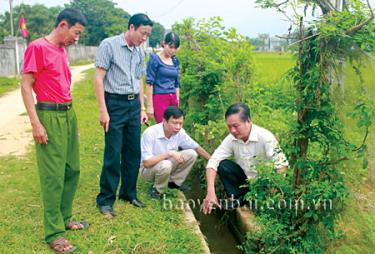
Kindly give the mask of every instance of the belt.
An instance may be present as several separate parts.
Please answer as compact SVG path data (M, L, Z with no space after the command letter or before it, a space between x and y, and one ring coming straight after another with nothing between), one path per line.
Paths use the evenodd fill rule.
M39 102L36 104L36 108L40 110L60 111L66 111L72 108L72 103L59 104L53 103L49 103Z
M132 100L138 99L139 94L116 94L105 92L105 96L107 96L111 98L125 100L131 101Z

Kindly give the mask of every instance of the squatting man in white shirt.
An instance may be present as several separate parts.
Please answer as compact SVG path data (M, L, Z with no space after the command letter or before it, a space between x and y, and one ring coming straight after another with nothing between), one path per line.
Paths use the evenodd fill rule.
M259 161L272 160L275 168L279 173L285 174L288 167L288 162L285 156L281 150L275 137L271 132L252 123L250 115L250 109L245 103L238 103L230 106L225 113L225 118L228 129L230 133L222 142L219 147L215 150L208 162L206 168L207 194L203 203L203 214L210 214L214 207L221 207L218 201L215 191L215 183L216 175L218 174L226 193L229 198L225 204L224 209L236 209L242 202L244 196L247 192L247 188L239 188L247 182L245 180L256 177L256 165ZM236 161L227 160L233 156Z
M208 160L211 155L206 151L189 136L182 127L183 127L184 116L182 111L178 107L170 106L165 110L163 117L163 122L152 126L146 129L143 134L141 140L141 163L140 174L145 180L153 183L150 193L151 198L156 199L160 198L167 187L179 189L188 175L196 159L198 154Z

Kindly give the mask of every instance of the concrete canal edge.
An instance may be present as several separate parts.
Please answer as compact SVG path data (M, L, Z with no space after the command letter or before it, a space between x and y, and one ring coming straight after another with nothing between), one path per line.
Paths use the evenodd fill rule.
M255 216L251 210L248 206L244 206L232 211L228 211L229 215L229 226L236 239L241 243L245 241L247 232L260 230L260 226L256 224ZM211 254L206 238L199 227L199 223L196 219L192 210L183 192L179 192L179 196L183 201L184 205L183 214L184 212L185 223L192 227L194 233L198 235L201 240L202 246L202 254Z
M211 254L208 244L205 237L200 229L199 224L194 215L192 210L189 205L184 194L182 192L178 192L180 197L183 201L185 205L184 204L184 209L182 209L184 215L185 223L191 227L195 234L197 234L201 240L202 250L201 254Z

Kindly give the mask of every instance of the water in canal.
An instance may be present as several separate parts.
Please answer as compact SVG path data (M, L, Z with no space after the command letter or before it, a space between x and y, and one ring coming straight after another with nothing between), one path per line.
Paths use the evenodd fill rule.
M236 239L229 228L226 221L222 216L222 213L214 212L209 215L205 215L200 211L200 207L198 205L194 207L191 207L197 220L198 220L200 224L200 228L202 232L205 236L208 242L209 246L211 252L215 254L239 254L243 253L236 247L240 244ZM186 198L194 200L203 200L206 194L205 190L202 189L199 183L199 177L193 173L190 177L191 190L185 192Z

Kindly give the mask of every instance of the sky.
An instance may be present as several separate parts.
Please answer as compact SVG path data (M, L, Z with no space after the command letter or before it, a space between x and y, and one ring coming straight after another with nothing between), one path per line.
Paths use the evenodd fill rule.
M279 34L279 35L287 33L289 23L285 21L285 17L273 10L264 10L255 7L255 0L233 0L229 1L225 0L114 0L113 2L118 3L117 6L132 14L142 12L148 14L151 19L160 23L166 28L170 28L174 23L182 20L187 17L192 17L200 19L215 16L220 16L223 20L223 24L227 27L235 27L239 33L251 37L255 37L261 33L267 33L273 35ZM32 5L38 3L43 4L49 7L56 6L71 2L68 0L13 0L13 7L22 3ZM0 13L4 13L5 11L9 11L9 0L0 0Z
M266 33L272 35L281 35L287 33L290 24L282 14L278 13L274 10L264 10L255 6L255 0L162 0L115 0L112 2L119 3L116 5L131 14L142 12L148 14L151 19L160 23L166 28L170 28L174 23L182 20L187 17L193 17L198 19L207 18L214 16L220 16L223 20L223 24L227 27L235 27L239 33L253 38L262 33ZM69 0L13 0L13 6L23 3L32 5L38 3L48 6L53 6L62 5L71 1ZM0 14L9 10L9 0L0 0ZM369 0L374 7L375 0Z

